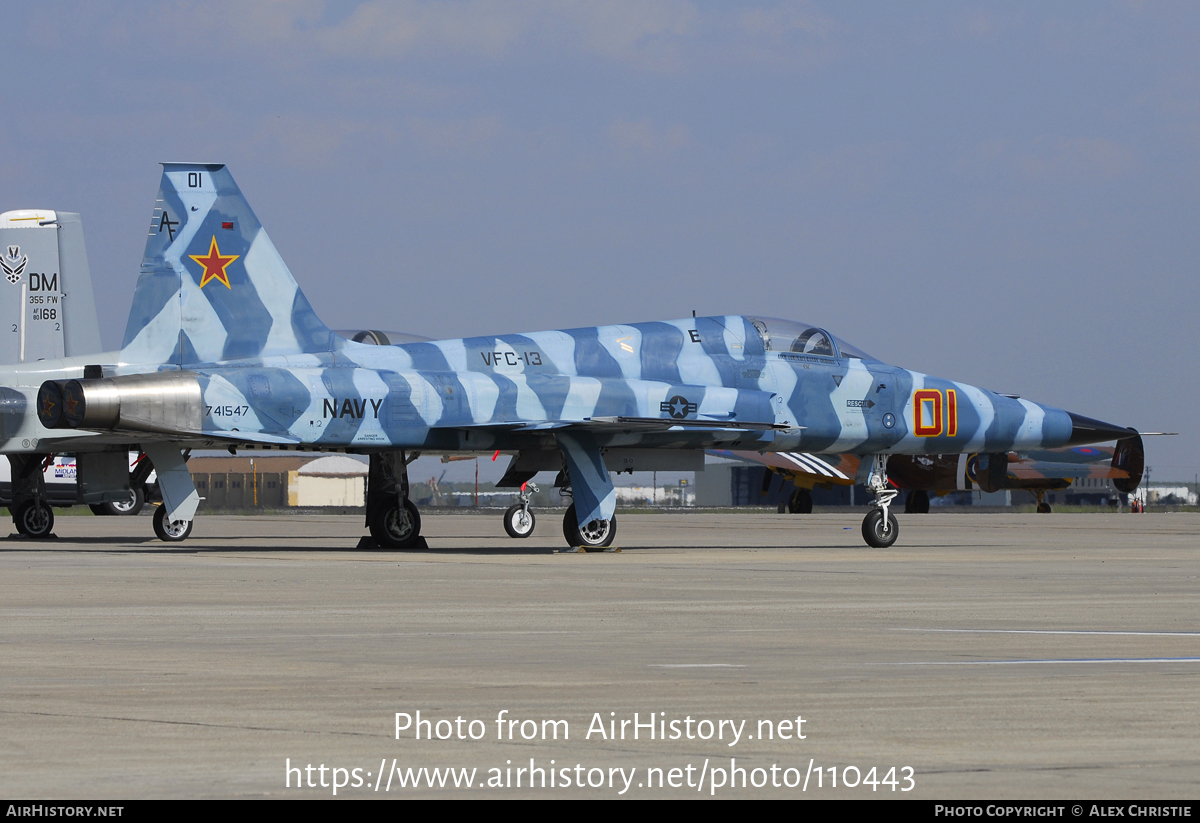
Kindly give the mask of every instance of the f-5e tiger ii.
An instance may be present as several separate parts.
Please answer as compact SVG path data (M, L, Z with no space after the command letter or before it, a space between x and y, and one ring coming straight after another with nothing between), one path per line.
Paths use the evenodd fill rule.
M348 452L369 455L366 524L380 547L403 548L420 544L420 515L408 496L407 464L420 452L513 453L508 481L518 485L539 470L556 469L572 501L562 524L568 544L593 550L612 545L617 528L611 470L647 466L664 457L694 458L707 449L849 453L869 461L873 505L863 522L863 536L871 546L889 547L899 535L886 471L889 455L1000 452L1100 442L1126 436L1132 431L1026 400L888 365L813 325L752 316L720 316L388 345L357 343L331 331L313 310L228 171L223 165L167 163L164 168L122 349L105 355L63 359L0 369L0 379L37 410L37 423L26 421L19 402L0 403L9 452L80 452L140 446L154 463L164 501L155 529L166 540L186 538L199 501L182 456L190 448L235 447Z

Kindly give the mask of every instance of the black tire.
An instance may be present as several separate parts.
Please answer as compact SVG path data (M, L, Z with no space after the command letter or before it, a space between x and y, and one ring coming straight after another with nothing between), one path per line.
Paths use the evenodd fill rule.
M612 545L616 532L616 525L615 514L612 519L605 521L595 520L581 528L577 522L576 509L573 503L565 513L563 521L564 536L571 547L583 547L586 551L600 551Z
M28 500L20 505L14 513L13 517L16 527L21 534L33 538L43 538L48 536L52 533L54 524L54 515L50 506L43 501L38 505L34 500Z
M520 504L515 504L505 511L503 518L504 529L510 538L521 539L529 537L534 531L536 524L536 518L532 511L526 512L524 506Z
M811 491L805 488L796 488L788 502L788 511L793 514L811 514L813 507Z
M894 544L898 536L898 523L895 517L889 511L888 518L888 530L886 535L883 531L883 513L881 509L875 507L865 517L862 524L862 535L867 544L875 548L888 548Z
M187 539L191 534L194 522L193 520L181 520L167 521L167 511L165 505L159 505L155 511L153 518L153 528L157 537L164 542L181 542Z
M140 488L130 491L130 497L129 501L103 503L90 505L91 510L98 516L133 516L138 514L144 506L145 501L143 492Z
M140 512L144 505L145 500L143 490L139 488L131 490L131 496L129 500L120 502L113 502L104 504L113 516L135 516Z
M415 504L406 499L401 507L398 501L378 505L373 513L369 523L369 529L373 538L380 547L388 549L405 549L415 546L420 538L421 522L420 514Z
M1036 509L1037 513L1047 513L1047 514L1052 512L1051 506L1047 503L1042 502L1038 504Z
M904 509L905 513L916 513L927 514L929 511L930 503L928 493L923 490L912 490L906 498Z

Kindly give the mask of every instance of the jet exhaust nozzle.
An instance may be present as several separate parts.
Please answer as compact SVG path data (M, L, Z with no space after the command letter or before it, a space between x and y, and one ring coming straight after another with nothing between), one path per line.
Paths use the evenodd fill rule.
M40 387L38 395L38 417L46 428L120 429L166 433L197 432L201 430L203 402L200 384L195 374L188 372L162 372L153 374L63 381L47 381Z
M37 415L43 426L47 428L58 428L62 426L63 407L62 388L66 381L45 381L40 388L37 397Z

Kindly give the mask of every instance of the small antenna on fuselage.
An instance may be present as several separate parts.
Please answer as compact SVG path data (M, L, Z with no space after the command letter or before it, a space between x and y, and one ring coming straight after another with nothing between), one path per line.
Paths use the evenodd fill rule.
M694 308L692 311L692 317L695 318L696 316L696 311Z

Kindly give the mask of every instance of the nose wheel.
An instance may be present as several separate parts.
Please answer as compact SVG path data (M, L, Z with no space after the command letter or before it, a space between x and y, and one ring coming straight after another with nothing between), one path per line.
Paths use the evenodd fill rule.
M529 508L529 502L532 494L540 490L535 484L531 483L522 484L518 503L508 508L504 514L503 522L506 533L512 538L516 539L527 538L533 533L536 523L536 519L533 512Z
M529 537L534 531L536 519L533 513L519 503L508 508L504 515L504 527L506 532L511 538L518 539Z

